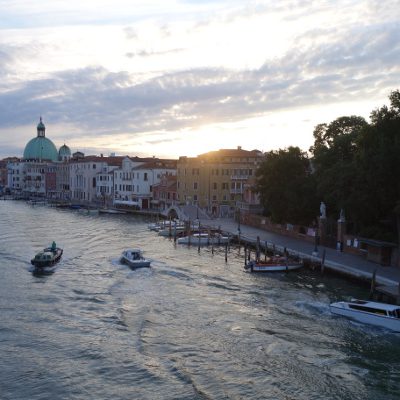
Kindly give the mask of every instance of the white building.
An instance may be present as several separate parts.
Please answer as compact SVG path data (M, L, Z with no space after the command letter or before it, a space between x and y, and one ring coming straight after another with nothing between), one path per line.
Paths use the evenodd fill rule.
M132 206L141 209L149 209L152 198L152 189L153 185L160 183L162 175L176 175L176 161L172 160L149 159L131 158L127 157L123 162L121 168L114 171L114 205L119 206Z
M108 168L117 168L121 165L123 157L86 156L82 158L71 159L69 164L70 172L70 186L71 200L74 202L84 203L101 202L101 198L97 197L102 194L97 192L97 176L99 172L103 172L108 170Z

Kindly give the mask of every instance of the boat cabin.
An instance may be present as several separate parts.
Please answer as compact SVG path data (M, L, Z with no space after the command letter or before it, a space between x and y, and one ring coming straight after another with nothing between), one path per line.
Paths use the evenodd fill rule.
M361 311L378 315L389 316L395 318L400 318L400 307L393 305L385 305L373 302L370 302L362 300L356 300L348 303L348 308L356 311Z

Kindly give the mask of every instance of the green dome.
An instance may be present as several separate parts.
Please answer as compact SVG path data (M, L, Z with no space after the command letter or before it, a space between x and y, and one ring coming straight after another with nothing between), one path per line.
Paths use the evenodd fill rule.
M26 160L46 160L57 161L58 157L58 153L56 148L52 141L43 136L39 136L30 140L27 144L24 151L23 158Z
M67 145L63 144L65 145L61 146L58 152L58 157L60 161L64 161L69 159L70 157L71 159L71 152L70 148Z

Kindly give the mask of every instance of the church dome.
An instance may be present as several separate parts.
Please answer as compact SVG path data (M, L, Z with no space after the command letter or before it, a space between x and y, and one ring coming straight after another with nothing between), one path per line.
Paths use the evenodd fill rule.
M61 146L58 152L59 159L62 160L69 159L71 156L71 152L70 148L67 145L63 144L65 145Z
M58 157L58 153L56 148L52 141L45 137L37 137L30 140L27 144L24 151L23 158L26 160L46 160L57 161Z
M24 151L23 158L26 160L42 160L57 161L58 157L58 153L56 148L52 141L45 137L45 126L42 121L42 119L40 116L40 121L37 127L37 136L29 141L26 146Z

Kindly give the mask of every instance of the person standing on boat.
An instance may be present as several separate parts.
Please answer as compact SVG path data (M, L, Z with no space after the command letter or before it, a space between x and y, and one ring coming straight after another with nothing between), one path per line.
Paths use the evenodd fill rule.
M53 241L51 247L51 249L54 253L56 250L56 243L57 242Z

